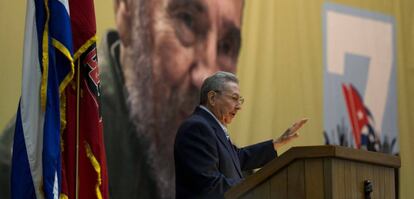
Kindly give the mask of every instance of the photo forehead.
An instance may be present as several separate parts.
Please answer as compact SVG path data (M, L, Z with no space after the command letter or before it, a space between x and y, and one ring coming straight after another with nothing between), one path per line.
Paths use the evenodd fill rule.
M215 0L214 3L216 4L216 8L218 12L219 17L223 20L229 21L233 23L236 27L240 27L241 23L243 6L243 0Z
M209 13L212 17L217 16L219 20L223 20L230 21L236 25L234 26L240 27L243 7L243 0L167 0L164 2L168 2L169 6L176 7L174 6L185 7L191 7L196 8Z
M209 8L209 7L204 0L168 0L165 2L168 2L168 7L169 5L170 9L178 7L192 9L196 11L203 12L208 12Z

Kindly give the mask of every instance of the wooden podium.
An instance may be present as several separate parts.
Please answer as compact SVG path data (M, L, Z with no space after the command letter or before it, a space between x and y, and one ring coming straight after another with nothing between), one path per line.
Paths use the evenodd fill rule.
M318 146L294 147L269 163L257 172L249 176L241 183L226 192L225 199L268 199L272 198L283 199L333 199L342 198L346 199L357 198L378 198L391 199L396 198L396 186L395 173L396 169L400 167L400 158L396 156L362 150L358 150L344 147L323 145L325 146ZM370 184L372 192L369 193Z

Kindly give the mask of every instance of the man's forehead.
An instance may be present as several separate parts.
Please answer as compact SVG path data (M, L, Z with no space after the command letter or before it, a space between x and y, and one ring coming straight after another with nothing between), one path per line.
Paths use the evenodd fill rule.
M212 15L218 16L219 20L224 20L233 23L236 27L240 27L242 15L243 5L243 0L167 0L166 3L169 2L169 4L184 5L188 5L185 7L189 7L189 5L193 5L197 7L201 8Z
M217 5L212 9L217 9L219 17L225 20L233 22L236 27L240 27L241 22L243 5L243 1L241 0L216 0L213 2ZM209 1L211 0L206 0Z
M240 92L239 85L238 83L230 81L229 81L225 83L224 86L224 90L231 93L232 94L238 94Z

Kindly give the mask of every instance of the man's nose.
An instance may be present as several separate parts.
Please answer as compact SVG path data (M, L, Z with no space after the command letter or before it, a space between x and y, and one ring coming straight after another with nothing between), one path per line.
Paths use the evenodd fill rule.
M214 66L210 66L202 63L195 63L195 65L191 71L191 77L192 83L196 88L201 89L201 87L203 83L206 78L212 75L219 70L219 68Z
M242 107L241 103L237 103L235 107L236 110L238 111L242 109Z
M220 70L220 68L217 62L217 52L216 35L210 34L205 41L198 43L194 48L194 63L191 70L191 77L193 85L200 89L204 80L208 77Z

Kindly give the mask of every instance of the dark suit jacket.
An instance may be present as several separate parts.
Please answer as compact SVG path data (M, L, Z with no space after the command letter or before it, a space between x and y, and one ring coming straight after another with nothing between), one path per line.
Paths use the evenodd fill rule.
M193 114L183 122L178 131L175 142L174 150L176 177L176 199L197 198L222 198L224 193L230 188L241 181L243 179L242 170L248 170L257 168L262 166L277 156L271 140L246 147L240 149L233 145L227 139L225 133L213 116L198 106Z

